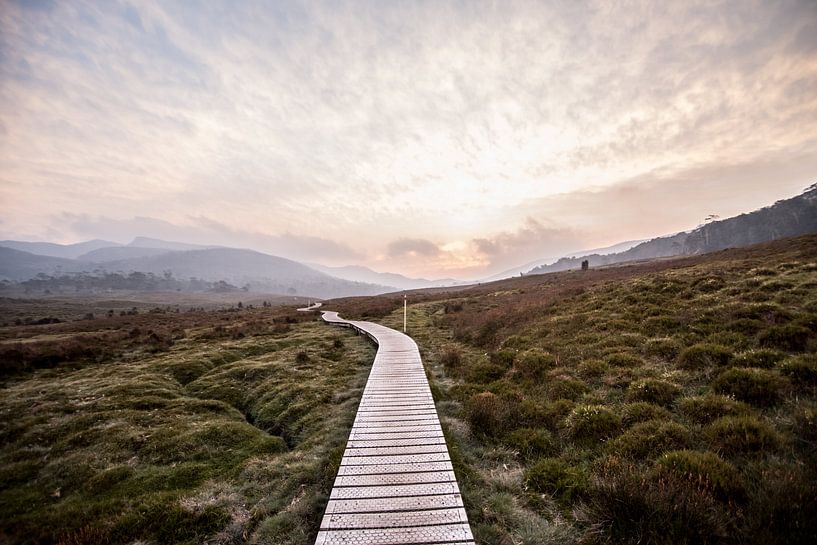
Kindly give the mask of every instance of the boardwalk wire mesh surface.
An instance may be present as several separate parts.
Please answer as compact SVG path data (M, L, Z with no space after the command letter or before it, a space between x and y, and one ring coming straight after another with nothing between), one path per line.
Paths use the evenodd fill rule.
M323 319L328 323L353 328L371 337L379 346L345 450L316 541L316 545L354 544L473 545L473 539L417 345L410 337L387 327L369 322L343 320L334 312L323 312Z

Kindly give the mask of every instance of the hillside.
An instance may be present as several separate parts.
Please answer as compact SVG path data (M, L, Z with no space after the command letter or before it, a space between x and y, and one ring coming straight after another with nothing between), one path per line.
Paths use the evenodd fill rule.
M79 272L89 269L89 264L72 259L39 255L6 247L0 247L0 280L17 282L27 280L39 274L49 274Z
M450 285L458 282L450 278L444 279L430 280L423 278L411 278L400 274L377 272L362 266L350 266L334 267L312 264L310 266L325 273L335 277L357 282L371 283L394 288L392 291Z
M606 255L591 253L577 257L565 257L550 265L544 265L531 269L529 274L539 274L580 268L582 260L588 260L591 267L596 267L625 262L685 255L695 255L733 247L741 247L788 237L817 232L817 183L808 188L804 193L793 198L779 201L773 205L728 219L712 222L690 231L666 237L660 237L637 245L627 251Z
M408 330L423 352L470 520L479 543L709 543L778 544L813 543L817 540L817 314L817 234L700 255L585 271L532 275L464 288L409 293ZM402 327L401 300L395 296L327 301L324 306L351 318L364 317L392 327Z

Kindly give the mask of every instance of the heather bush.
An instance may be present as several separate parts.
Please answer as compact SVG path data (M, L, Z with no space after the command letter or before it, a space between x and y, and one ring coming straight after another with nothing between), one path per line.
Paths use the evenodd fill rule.
M609 368L608 364L602 360L592 359L583 361L579 364L578 369L580 375L587 378L593 378L602 376Z
M574 401L576 400L589 391L589 388L581 381L569 378L562 378L551 382L548 389L550 398L555 400L558 399L568 399Z
M745 498L745 488L743 480L737 469L714 453L688 450L681 450L666 453L657 460L653 470L656 477L660 479L681 480L691 484L700 490L708 492L718 499L725 502L739 502Z
M805 351L808 345L809 340L812 335L811 331L805 327L793 324L785 324L773 326L760 333L758 337L758 341L761 346L789 351L798 352Z
M686 427L675 422L663 420L652 420L636 424L610 443L611 448L616 454L633 459L641 459L652 458L668 451L684 449L689 447L691 443L691 433Z
M803 355L790 358L782 362L779 367L781 373L789 378L794 384L807 385L817 385L817 356L813 354Z
M714 394L710 393L702 396L695 396L682 398L678 403L678 411L692 421L701 424L705 424L724 416L736 416L745 415L751 412L751 408L746 404L726 396Z
M739 400L758 406L769 406L777 404L781 399L788 382L773 371L769 370L750 368L731 368L721 372L711 384L714 391L734 397Z
M608 365L615 367L623 367L628 368L641 366L643 364L643 360L637 356L627 353L614 353L606 356L605 361Z
M723 366L728 365L733 356L733 352L728 348L720 345L704 343L699 343L685 349L680 353L678 362L682 368L693 370L716 366Z
M537 349L531 349L520 353L513 365L514 373L518 376L526 379L535 380L539 380L543 379L547 371L556 366L556 359L553 355Z
M621 427L621 421L620 417L602 405L581 405L574 408L566 418L564 423L565 429L569 437L576 441L583 442L592 442L605 440L618 432Z
M743 352L736 355L732 362L734 366L764 368L772 368L778 362L786 357L785 353L776 350L768 349L757 349Z
M656 379L644 379L631 383L627 392L627 401L640 401L658 404L658 405L667 406L671 405L674 400L680 392L680 388L672 383Z
M527 469L524 476L526 486L533 491L550 494L558 501L563 504L568 504L585 495L589 484L589 479L586 471L575 465L556 458L543 458Z
M547 430L540 428L520 428L505 435L503 442L511 448L519 452L520 456L525 459L531 460L546 456L551 456L557 452L556 444L552 435Z
M623 403L619 408L623 425L627 426L651 420L661 420L670 418L670 414L668 410L652 403L646 402Z
M644 353L650 356L657 357L667 360L674 360L683 348L680 343L674 339L669 337L663 337L661 338L652 338L646 341L643 346Z
M727 416L718 419L707 426L705 432L712 445L720 452L727 454L738 454L772 450L779 445L780 439L777 433L766 423L753 416Z

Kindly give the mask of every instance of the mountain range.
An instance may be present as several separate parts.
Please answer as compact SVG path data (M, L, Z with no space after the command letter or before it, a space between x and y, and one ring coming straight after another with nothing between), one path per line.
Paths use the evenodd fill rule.
M740 247L803 234L817 233L817 184L813 184L800 195L779 201L770 206L723 220L710 222L690 231L653 239L636 245L626 251L604 255L597 253L562 258L552 264L535 267L527 274L541 274L580 268L582 261L588 260L590 268L627 262L669 257L696 255L734 247Z

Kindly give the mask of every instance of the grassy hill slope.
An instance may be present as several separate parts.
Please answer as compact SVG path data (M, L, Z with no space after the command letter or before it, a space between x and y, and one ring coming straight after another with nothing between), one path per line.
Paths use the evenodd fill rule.
M514 279L457 290L429 290L411 294L409 333L418 340L427 365L472 524L481 543L813 543L817 538L817 274L817 236L809 236L689 258ZM367 317L395 327L402 326L401 300L382 297L340 300L326 305L352 317Z

